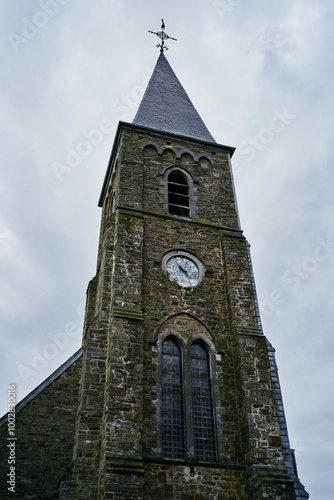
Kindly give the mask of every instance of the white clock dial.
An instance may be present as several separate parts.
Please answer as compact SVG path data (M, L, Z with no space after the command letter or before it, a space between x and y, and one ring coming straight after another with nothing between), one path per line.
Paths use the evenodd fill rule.
M176 256L172 257L167 261L166 268L172 278L176 280L182 286L196 286L199 275L199 270L197 266L193 261L186 257Z
M181 251L173 251L175 252L170 252L163 257L162 262L162 269L168 272L170 280L175 281L182 287L194 287L200 282L204 273L204 267L196 257Z

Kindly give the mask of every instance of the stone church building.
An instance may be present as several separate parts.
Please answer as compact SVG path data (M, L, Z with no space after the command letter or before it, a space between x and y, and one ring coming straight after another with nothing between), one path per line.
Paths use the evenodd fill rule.
M2 445L0 498L82 500L104 499L131 500L251 500L306 499L308 495L298 478L293 452L290 448L274 351L262 330L250 258L249 245L240 227L231 170L231 158L235 148L216 143L197 112L161 50L158 60L133 123L119 122L99 202L102 216L96 274L88 286L82 348L16 406L16 493L7 492L8 450ZM6 443L8 432L6 414L0 421L1 443Z

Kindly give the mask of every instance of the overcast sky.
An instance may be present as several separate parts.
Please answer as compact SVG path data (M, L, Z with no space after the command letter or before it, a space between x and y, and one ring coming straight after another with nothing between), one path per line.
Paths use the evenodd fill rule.
M333 91L334 5L332 0L188 0L144 0L14 0L1 2L1 176L0 180L1 352L1 416L6 410L7 383L17 383L19 401L80 347L86 287L95 272L100 216L97 204L118 120L131 122L160 52L155 46L159 40L147 30L158 31L163 16L168 34L178 40L168 42L167 58L217 143L236 147L233 166L242 229L250 244L264 332L275 348L291 444L295 448L300 478L313 500L333 500L334 441L333 336L334 308L334 216L333 186L334 176Z

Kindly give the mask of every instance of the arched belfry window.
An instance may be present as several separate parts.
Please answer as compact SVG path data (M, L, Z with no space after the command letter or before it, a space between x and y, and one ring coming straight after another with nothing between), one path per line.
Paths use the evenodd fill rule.
M190 352L191 383L192 397L193 434L194 438L194 447L195 459L199 461L212 462L216 460L215 431L213 412L213 406L211 382L209 356L207 349L200 343L197 342L191 345Z
M190 202L189 185L188 180L185 174L178 170L173 170L168 177L168 213L188 217L190 216Z
M214 407L213 402L209 352L204 342L196 341L191 345L189 351L184 352L179 342L172 336L168 336L162 344L161 355L161 382L162 436L162 456L167 459L186 460L198 462L212 463L216 461L216 445Z
M171 338L167 338L162 345L162 444L163 456L167 458L183 459L185 450L184 441L184 413L183 396L182 367L181 352L177 343Z

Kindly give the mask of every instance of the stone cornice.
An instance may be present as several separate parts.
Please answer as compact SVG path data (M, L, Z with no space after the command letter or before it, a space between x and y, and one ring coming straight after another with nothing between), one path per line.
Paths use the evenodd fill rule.
M115 211L118 211L120 215L124 215L138 217L149 216L162 218L176 221L194 225L198 225L202 227L207 227L221 230L224 235L232 237L240 238L244 239L242 232L242 230L238 229L230 228L217 224L196 219L185 218L183 217L147 210L134 209L126 207L117 207Z

